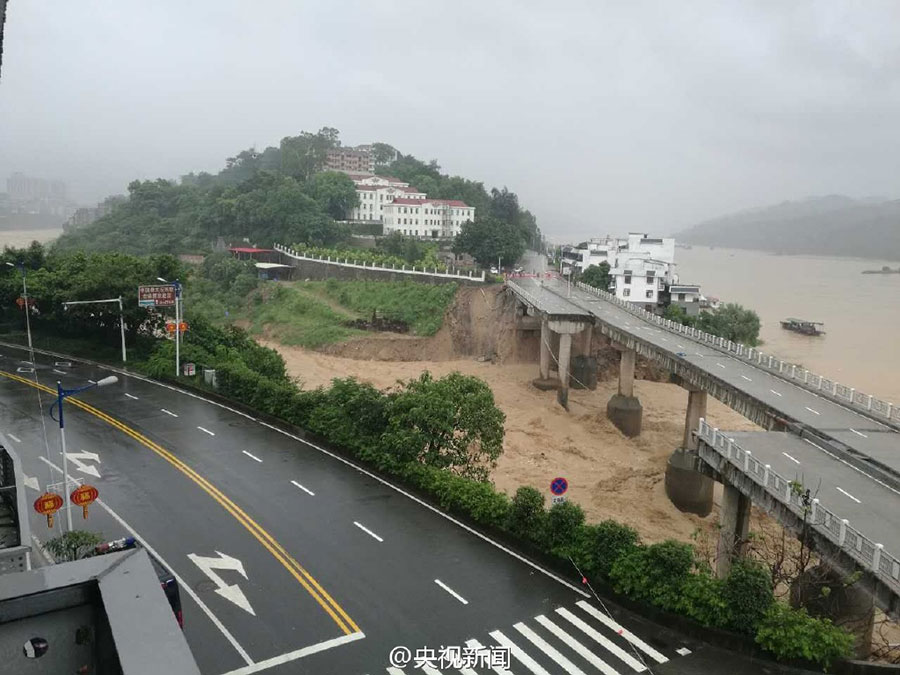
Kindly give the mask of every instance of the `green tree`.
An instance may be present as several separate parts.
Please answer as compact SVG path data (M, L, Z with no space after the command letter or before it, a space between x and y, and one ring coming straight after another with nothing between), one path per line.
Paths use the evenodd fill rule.
M525 244L518 229L513 225L504 221L491 218L482 218L476 217L476 221L464 223L459 234L455 238L453 248L454 253L469 253L482 267L488 267L496 264L499 257L504 265L514 265L525 252Z
M610 283L610 264L604 261L597 265L590 265L582 274L580 280L584 283L593 287L608 291Z
M359 205L359 201L355 185L348 175L341 172L327 171L314 174L309 180L307 191L323 211L327 213L335 220L342 220L346 219L351 209Z
M386 167L397 158L399 154L394 147L385 143L377 142L372 144L372 152L374 161L377 167Z
M403 461L420 461L430 466L449 469L463 476L485 481L502 450L505 416L496 405L491 389L480 379L455 372L436 380L426 371L419 379L406 382L402 390L392 396L388 412L389 430L385 435L385 447Z
M513 499L506 527L515 535L536 542L543 538L547 519L547 514L544 508L545 502L544 494L530 486L521 486L517 490Z
M760 319L756 312L734 303L729 303L712 312L701 312L697 321L697 327L707 332L735 342L751 346L757 345L760 328Z
M44 547L53 557L56 562L70 562L90 556L96 546L104 541L100 534L82 530L72 530L45 542Z
M303 132L298 136L283 138L280 143L281 169L284 173L301 181L305 181L325 166L327 150L340 146L339 133L336 129L325 127L315 134Z

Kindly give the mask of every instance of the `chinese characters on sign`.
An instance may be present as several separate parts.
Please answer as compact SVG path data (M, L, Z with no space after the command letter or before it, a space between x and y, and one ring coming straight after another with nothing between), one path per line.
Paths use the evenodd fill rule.
M148 285L148 286L138 286L138 303L140 307L156 307L175 306L176 292L174 285Z

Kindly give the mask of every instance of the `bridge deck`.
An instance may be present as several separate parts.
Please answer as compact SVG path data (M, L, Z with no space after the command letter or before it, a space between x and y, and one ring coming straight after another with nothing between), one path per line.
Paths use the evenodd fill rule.
M900 552L900 514L897 491L842 461L814 442L786 432L743 432L721 431L723 435L731 439L741 448L752 453L752 457L788 480L795 480L811 492L811 497L819 499L820 504L838 517L847 519L851 525L874 542L882 543L887 551L896 557Z
M590 311L574 304L550 289L547 285L551 281L529 278L515 279L515 284L522 290L521 294L541 312L547 315L551 319L568 319L583 320L591 317Z

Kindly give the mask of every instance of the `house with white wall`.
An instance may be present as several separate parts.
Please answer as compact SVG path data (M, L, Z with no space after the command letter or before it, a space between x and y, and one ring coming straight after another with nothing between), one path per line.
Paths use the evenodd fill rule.
M384 204L384 216L383 223L384 233L399 232L405 236L422 237L437 239L447 239L455 237L460 231L465 222L474 220L475 208L470 206L459 200L425 199L404 198L394 198L389 204Z

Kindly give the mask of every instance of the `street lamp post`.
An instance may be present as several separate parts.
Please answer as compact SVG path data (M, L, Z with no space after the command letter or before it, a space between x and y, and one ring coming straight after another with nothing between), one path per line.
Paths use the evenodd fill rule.
M177 278L173 282L169 282L161 277L157 277L158 280L166 284L171 283L175 288L175 322L176 326L175 335L176 357L175 361L176 371L176 377L180 377L180 345L181 323L181 284Z
M53 405L58 405L59 409L58 418L60 433L60 439L64 479L64 499L67 521L68 531L71 532L73 528L70 504L68 467L67 463L66 444L63 408L63 402L66 397L76 394L95 387L103 387L108 385L115 384L119 379L115 376L109 376L96 382L78 388L66 390L62 388L61 382L57 381L57 402ZM51 407L51 418L52 416L52 406Z
M64 302L63 305L66 308L71 305L108 303L113 303L117 302L119 306L120 316L120 325L121 343L122 359L123 363L127 362L125 340L125 327L124 320L123 301L121 295L117 298L97 300L73 301Z
M23 295L24 306L26 321L26 328L28 345L32 360L33 360L33 351L32 338L30 328L30 312L28 298L26 278L26 271L24 262L22 262L17 265L7 261L5 264L10 267L18 267L22 273Z

